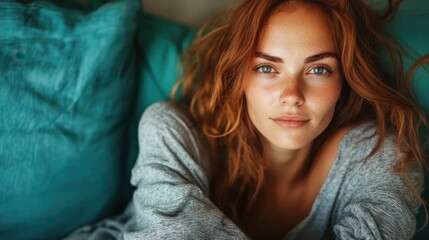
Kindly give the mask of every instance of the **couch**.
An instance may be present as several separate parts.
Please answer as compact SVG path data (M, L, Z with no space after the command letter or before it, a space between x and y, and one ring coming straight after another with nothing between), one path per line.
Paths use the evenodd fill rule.
M139 118L145 108L153 102L167 100L171 89L180 74L179 56L192 40L196 32L194 28L143 12L140 0L90 1L84 4L77 1L48 0L44 1L0 1L0 126L0 239L59 239L79 227L120 212L131 198L133 189L129 184L130 172L137 155L137 127ZM429 20L429 5L423 0L409 0L401 8L398 14L388 26L390 31L411 54L405 57L405 68L410 67L412 59L429 53L429 28L425 25ZM416 73L413 83L417 98L423 109L429 110L429 73L421 67ZM429 239L429 228L425 228L416 234L415 239ZM418 214L418 228L424 223L424 210ZM383 8L383 0L377 0L373 8ZM429 195L425 192L424 197L429 201Z

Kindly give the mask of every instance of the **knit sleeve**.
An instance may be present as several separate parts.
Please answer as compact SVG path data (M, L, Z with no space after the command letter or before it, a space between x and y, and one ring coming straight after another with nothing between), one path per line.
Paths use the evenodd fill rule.
M405 172L401 173L394 173L393 168L398 159L398 154L396 150L396 139L390 135L385 141L380 150L375 154L369 158L365 159L375 142L375 138L349 142L346 146L351 149L343 151L349 151L349 158L358 160L353 160L348 173L344 182L346 190L338 197L338 201L340 201L333 217L333 233L337 239L410 239L414 236L416 222L415 217L421 203L417 195L423 190L423 172L416 162Z
M247 239L244 233L215 206L209 199L209 179L208 156L200 136L190 120L186 115L169 103L158 103L148 108L141 118L139 126L139 153L136 165L133 169L131 183L137 187L133 197L135 213L132 220L128 223L126 232L124 236L124 240L151 239Z

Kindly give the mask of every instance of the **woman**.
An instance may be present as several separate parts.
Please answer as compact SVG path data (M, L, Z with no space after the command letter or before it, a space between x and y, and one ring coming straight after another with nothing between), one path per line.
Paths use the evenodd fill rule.
M423 169L425 158L420 146L418 128L424 119L409 93L402 83L406 82L400 70L394 79L381 72L376 47L383 46L397 65L395 47L383 33L382 24L390 15L379 16L359 0L246 0L228 15L224 15L202 29L197 40L184 57L183 99L190 104L186 107L170 103L156 103L144 113L139 126L140 151L138 160L133 170L132 183L137 186L131 210L132 219L126 224L124 239L315 239L320 238L357 239L411 239L415 231L415 216L421 203L419 195L423 188ZM392 11L400 5L392 5Z
M381 238L404 239L411 238L415 230L415 215L420 204L418 194L422 189L422 169L424 157L419 142L417 127L424 119L406 91L380 71L376 48L378 44L393 52L393 46L382 33L381 19L361 1L301 1L249 0L237 7L225 21L217 19L214 26L207 26L185 56L184 98L189 101L191 117L182 108L169 104L156 104L144 114L140 125L141 150L132 181L138 187L134 201L136 208L137 224L149 224L135 228L147 233L154 228L161 235L172 232L175 226L186 224L184 234L201 238L243 237L239 229L252 239L280 239L284 237L310 239L319 237L354 238ZM406 82L400 75L397 82Z

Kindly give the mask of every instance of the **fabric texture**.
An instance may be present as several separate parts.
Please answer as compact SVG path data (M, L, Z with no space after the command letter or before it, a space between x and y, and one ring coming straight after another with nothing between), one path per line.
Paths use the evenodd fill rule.
M46 2L23 4L11 1L0 2L0 103L0 239L58 239L78 227L110 215L117 206L121 174L121 162L124 158L125 143L132 100L135 93L135 52L133 43L137 27L137 21L141 9L139 0L110 2L90 12L65 9Z
M209 200L209 188L210 170L208 166L207 146L186 111L169 103L157 103L147 109L141 119L139 127L139 136L140 150L138 160L132 172L132 182L137 188L127 214L129 219L123 228L125 240L150 239L249 239L246 235ZM398 157L395 150L396 139L393 133L389 134L381 148L376 154L366 159L378 139L373 135L375 130L372 123L364 123L349 131L341 140L336 159L312 207L310 214L287 235L284 239L411 239L415 230L415 218L420 202L409 190L399 176L393 173L393 167ZM87 228L79 231L68 239L102 239L102 233L113 230L107 227L91 231ZM414 164L408 173L412 184L419 191L423 191L423 173L418 164Z

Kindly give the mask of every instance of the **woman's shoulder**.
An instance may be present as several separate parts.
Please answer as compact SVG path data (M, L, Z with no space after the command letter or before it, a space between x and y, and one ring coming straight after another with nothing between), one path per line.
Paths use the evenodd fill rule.
M140 119L139 124L139 129L155 128L159 130L159 129L172 128L178 129L187 128L195 128L195 122L192 117L188 109L184 106L178 103L170 102L156 102L148 107L143 113Z
M203 140L201 132L197 126L196 122L190 113L187 107L173 102L157 102L148 107L141 116L138 128L138 133L139 139L148 138L155 138L174 139L182 141L189 145L191 141L201 144Z
M185 121L191 123L192 119L191 115L189 111L185 106L178 103L172 102L156 102L151 105L144 111L142 115L141 120L150 120L158 122L162 122L174 120L180 120Z
M356 156L348 159L353 160L361 160L372 157L379 158L388 158L393 164L399 157L397 149L397 135L395 131L391 129L387 129L383 137L377 130L377 126L375 122L364 122L353 126L349 128L345 134L339 146L339 152L348 153L349 156ZM380 143L379 140L383 140Z
M379 190L384 189L389 192L389 189L395 189L395 191L403 191L410 195L409 187L404 185L403 178L404 176L418 192L422 192L423 182L423 171L417 161L413 161L411 165L403 171L397 172L394 168L403 156L397 144L397 132L391 129L386 131L383 139L377 131L377 124L374 122L365 122L350 127L343 136L339 144L335 162L331 170L329 179L332 184L338 187L340 192L338 196L347 199L357 192L361 195L369 193L375 189ZM363 189L369 190L363 194ZM344 204L348 201L344 201L340 204ZM381 137L382 141L378 142Z
M387 131L385 136L379 147L377 148L378 141L380 136L377 132L376 122L365 122L347 126L337 130L326 139L320 151L319 155L317 168L325 173L326 177L333 167L341 172L348 171L353 171L357 169L361 171L365 169L379 169L375 172L391 169L396 164L400 157L397 150L396 141L396 134L392 131Z
M208 147L205 139L198 128L189 111L186 107L177 103L169 102L157 102L148 107L142 115L138 129L138 133L140 152L144 154L151 154L155 151L163 152L158 156L165 156L166 151L172 151L172 155L180 156L180 161L186 162L185 166L197 163L202 165L206 168L208 152Z
M398 175L395 169L398 163L404 156L397 142L397 132L391 129L386 130L384 137L379 134L377 130L377 126L375 122L366 122L355 126L348 131L344 136L339 146L337 160L337 169L347 172L349 176L353 176L354 180L363 178L368 179L372 176L376 175L380 178L398 177L400 175L412 175L413 181L415 185L419 185L421 181L422 169L417 160L413 161L410 166Z

